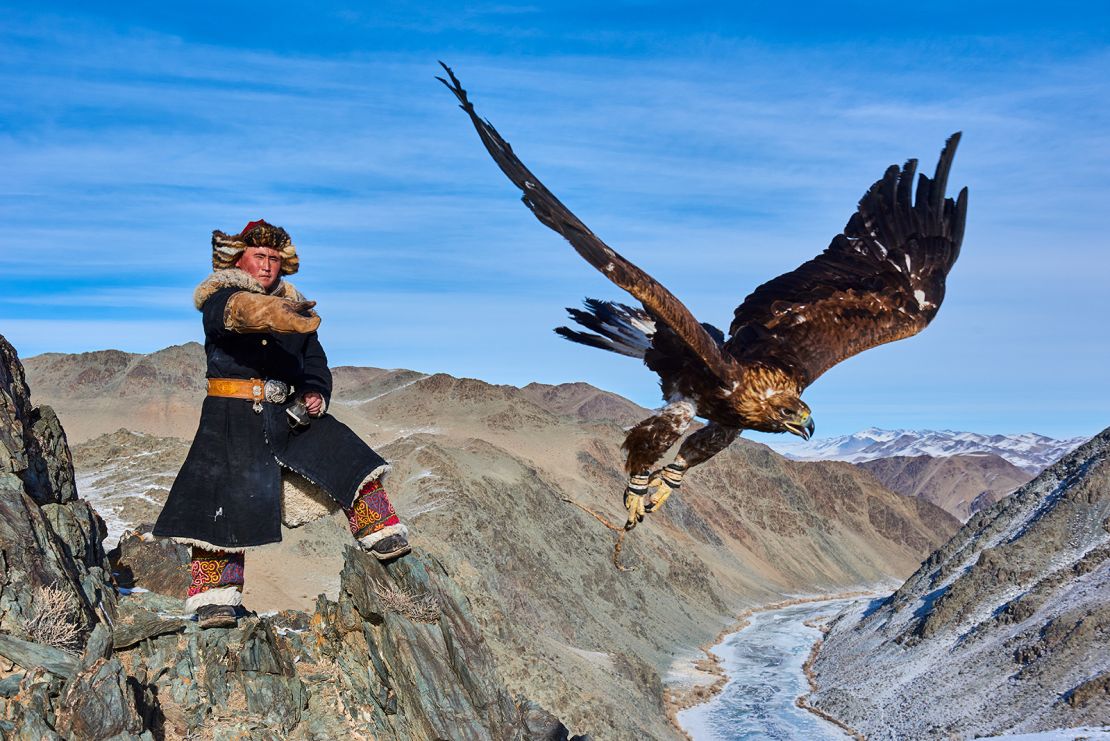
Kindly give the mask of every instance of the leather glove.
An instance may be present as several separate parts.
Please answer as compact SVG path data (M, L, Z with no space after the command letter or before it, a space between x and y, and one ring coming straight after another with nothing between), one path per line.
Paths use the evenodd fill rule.
M682 479L686 470L687 466L675 462L653 473L648 484L649 490L654 488L650 495L645 498L644 510L647 514L658 510L672 493L680 488Z
M315 306L315 301L294 301L274 296L246 291L239 291L230 297L225 308L224 323L227 329L238 333L269 332L290 334L295 333L305 334L313 332L320 326L321 318L310 310Z
M624 528L630 530L643 520L645 512L644 499L646 494L649 478L648 474L637 474L631 476L624 492L624 505L628 512L628 518Z

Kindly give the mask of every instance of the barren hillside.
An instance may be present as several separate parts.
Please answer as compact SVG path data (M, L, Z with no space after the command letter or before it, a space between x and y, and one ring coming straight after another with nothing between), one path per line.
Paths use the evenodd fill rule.
M621 517L620 429L642 413L628 401L583 384L518 388L447 376L361 368L339 368L331 413L349 424L395 464L388 488L412 528L415 547L432 553L463 588L510 685L552 709L575 730L609 738L672 737L660 707L664 678L700 655L696 649L746 607L799 593L835 591L903 577L959 526L954 518L928 502L896 495L848 463L791 463L762 445L742 441L689 475L681 493L627 538L623 560L637 570L622 574L611 563L613 535L591 516L562 500L570 497L616 521ZM115 380L149 364L161 388L141 392L178 416L173 419L126 413L127 404L90 407L98 393L79 380L82 366L105 368L98 354L31 358L26 367L37 399L55 406L64 424L91 432L99 426L149 434L194 427L200 391L150 359L184 354L186 367L198 368L200 346L184 346L145 357L115 358L115 374L95 377L126 401L135 391ZM248 586L256 579L255 609L275 608L312 597L311 590L290 582L289 558L312 557L318 567L347 538L339 521L317 524L308 539L299 530L270 551L282 558L248 557ZM124 440L122 433L77 445L78 472L99 497L133 496L129 475L119 475L117 487L103 465L105 446L115 446L122 471L145 466L170 476L185 447L167 439L162 457L142 454L149 439ZM94 418L110 409L111 422ZM260 579L274 589L257 590Z
M900 456L876 459L855 464L876 476L883 485L900 494L922 498L944 509L963 521L1000 500L1033 478L1031 474L995 454L940 456Z

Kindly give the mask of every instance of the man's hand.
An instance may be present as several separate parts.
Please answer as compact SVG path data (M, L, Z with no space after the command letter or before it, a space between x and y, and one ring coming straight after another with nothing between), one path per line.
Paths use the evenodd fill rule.
M324 399L320 393L316 392L307 392L303 397L306 409L311 417L319 417L323 415L325 407Z

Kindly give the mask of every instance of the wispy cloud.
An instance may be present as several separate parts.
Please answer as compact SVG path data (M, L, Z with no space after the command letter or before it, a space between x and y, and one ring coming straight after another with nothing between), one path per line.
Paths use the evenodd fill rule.
M423 39L462 31L469 43L443 48L476 102L543 181L614 247L657 275L701 317L726 327L736 304L755 286L817 254L847 219L856 200L886 166L916 156L928 172L947 134L966 131L951 183L972 188L966 245L937 324L920 338L855 359L810 390L848 432L911 393L907 416L953 405L968 418L945 425L982 428L1015 388L1041 388L1071 410L1070 392L1056 391L1061 364L1089 389L1107 385L1109 364L1091 364L1107 343L1106 243L1101 212L1110 193L1110 92L1106 48L1046 49L1022 55L1022 38L894 41L884 37L817 44L673 31L658 25L560 27L557 39L595 37L587 51L559 51L545 10L492 5L450 15L434 4L422 11L394 5L373 16L347 11L341 21L366 32L392 28L398 41L373 49L268 51L91 18L25 15L0 30L0 82L9 94L0 101L0 220L1 330L39 350L140 349L156 337L183 341L199 333L188 294L205 273L211 229L233 230L259 215L289 228L305 259L296 283L327 307L327 338L334 360L441 370L508 382L588 379L652 404L654 381L635 364L558 341L549 331L586 294L620 299L620 293L533 218L486 155L462 114L435 81L433 55L413 52L402 31L420 26ZM397 360L361 357L367 323ZM1110 415L1110 406L1094 400L1073 422L1086 430ZM623 30L634 40L605 52L597 39ZM936 383L935 364L961 368L968 377ZM147 312L143 321L124 321L126 311Z

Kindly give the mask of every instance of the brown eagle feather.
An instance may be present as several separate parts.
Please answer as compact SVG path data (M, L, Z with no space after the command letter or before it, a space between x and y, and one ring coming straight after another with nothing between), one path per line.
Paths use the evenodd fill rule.
M617 285L641 301L646 308L670 327L719 379L723 380L735 374L731 360L723 356L718 345L681 301L649 275L603 242L549 191L514 154L511 147L488 121L478 117L453 71L441 62L452 82L437 78L453 92L460 102L460 106L468 115L491 156L503 172L523 193L522 200L541 222L566 238L580 255Z

